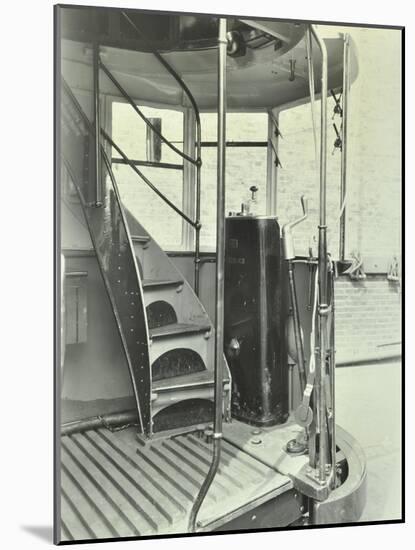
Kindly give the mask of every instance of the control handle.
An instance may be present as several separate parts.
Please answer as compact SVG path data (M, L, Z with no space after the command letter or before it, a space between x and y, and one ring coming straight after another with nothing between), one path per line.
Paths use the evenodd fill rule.
M303 213L303 216L291 222L286 223L282 228L283 249L284 255L285 260L291 260L295 258L294 244L293 240L292 229L297 225L303 221L308 217L308 201L304 194L301 197L301 201Z

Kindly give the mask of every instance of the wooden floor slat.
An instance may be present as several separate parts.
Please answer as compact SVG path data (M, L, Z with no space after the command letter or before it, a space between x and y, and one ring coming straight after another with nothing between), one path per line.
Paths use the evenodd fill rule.
M90 513L90 524L95 531L102 532L107 532L107 537L119 537L120 535L114 526L114 520L116 516L106 500L102 496L90 481L75 464L71 468L71 460L69 456L62 465L61 476L62 474L62 486L65 490L67 494L78 495L79 497L75 503L81 512L84 506L88 507L90 512L95 512L95 514ZM94 524L98 524L96 529L94 529ZM86 508L83 513L87 512Z
M133 532L135 531L134 526L109 493L105 491L103 487L91 472L88 463L83 462L80 458L76 457L69 448L67 440L62 445L62 470L65 466L70 470L72 462L76 467L72 471L78 482L88 488L90 496L101 509L102 512L108 516L109 521L113 521L113 527L121 522L124 523L117 532L124 532L128 529ZM92 516L91 511L89 511L89 519L91 522ZM88 502L84 504L88 507Z
M139 536L141 533L138 528L134 525L134 518L137 516L135 510L132 510L128 503L114 486L108 476L103 474L101 470L97 468L95 463L89 459L88 455L80 450L72 437L65 437L64 449L71 453L72 458L77 461L77 465L82 465L90 480L98 488L100 486L101 494L105 495L106 500L112 505L120 520L124 522L123 530L127 532L131 535Z
M157 523L148 507L144 507L139 499L133 498L133 487L125 477L113 464L105 455L95 448L83 434L75 434L73 438L75 442L83 451L94 465L102 474L108 483L112 486L113 490L119 495L120 501L120 506L127 506L133 518L137 513L145 519L150 529L155 530L157 527Z
M115 432L103 428L62 437L62 521L61 526L62 540L79 540L160 534L185 533L191 508L210 466L214 445L191 433L176 436L166 439L161 438L145 444L137 440L135 427ZM223 440L220 467L199 513L199 519L203 529L229 514L250 509L260 500L271 498L292 487L292 481Z

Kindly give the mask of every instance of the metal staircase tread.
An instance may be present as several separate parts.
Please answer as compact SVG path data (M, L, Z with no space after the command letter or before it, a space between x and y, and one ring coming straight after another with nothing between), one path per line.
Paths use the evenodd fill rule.
M183 279L179 278L177 279L144 279L142 280L142 284L143 288L153 288L163 286L176 286L180 285L184 283Z
M170 324L159 327L149 329L150 334L150 338L161 338L166 337L177 336L185 334L190 334L208 332L211 330L211 326L208 324L201 325L197 324L173 323L175 324Z
M214 371L205 370L205 371L168 378L166 378L152 382L152 391L156 393L166 391L170 391L195 387L209 386L213 387L214 383ZM229 383L228 379L224 378L224 384Z
M149 242L151 239L151 237L147 235L131 235L131 239L133 242L142 243L144 244Z

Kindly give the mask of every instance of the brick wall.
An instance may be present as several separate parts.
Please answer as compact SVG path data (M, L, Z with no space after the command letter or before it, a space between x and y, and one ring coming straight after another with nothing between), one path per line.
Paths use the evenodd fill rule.
M399 285L387 281L384 276L370 276L362 282L350 282L349 278L341 277L335 282L336 310L336 345L338 362L347 361L369 356L374 357L386 354L399 354L401 337L401 294Z

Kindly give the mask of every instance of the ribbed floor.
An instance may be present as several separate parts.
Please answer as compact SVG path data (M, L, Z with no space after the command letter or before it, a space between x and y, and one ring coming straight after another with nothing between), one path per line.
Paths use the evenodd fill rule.
M112 433L105 429L62 437L61 461L62 491L61 496L62 540L78 540L187 532L187 521L192 504L209 468L212 446L194 434L183 435L168 439L155 441L144 447L137 441L134 428ZM220 468L199 515L201 529L215 528L214 522L236 511L238 515L292 487L288 478L277 473L224 440Z

